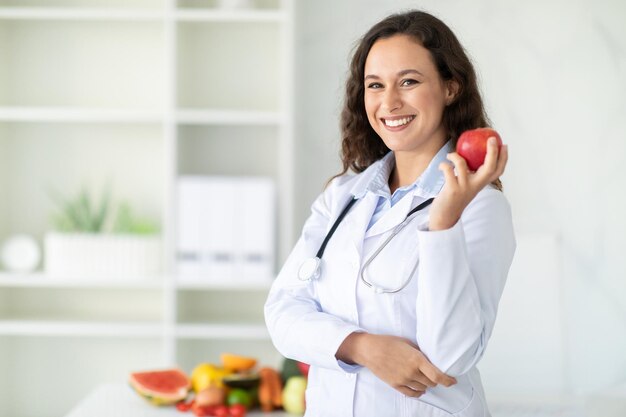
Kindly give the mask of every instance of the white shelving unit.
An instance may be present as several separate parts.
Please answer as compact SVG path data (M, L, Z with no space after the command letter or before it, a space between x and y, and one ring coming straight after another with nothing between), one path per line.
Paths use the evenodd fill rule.
M176 181L180 175L271 175L278 191L278 265L292 245L293 228L292 69L293 0L251 0L248 8L224 9L214 0L0 0L0 190L0 242L16 233L28 233L42 241L53 207L46 190L53 187L70 195L84 184L97 190L109 181L113 186L115 199L128 201L136 211L161 220L165 265L162 275L151 277L50 278L43 273L17 274L0 270L0 415L45 417L65 414L81 398L102 382L124 380L130 370L177 364L188 370L201 361L217 361L219 352L231 351L255 356L276 366L280 358L273 348L262 319L262 305L271 282L225 282L175 277ZM50 391L44 401L33 401L32 392ZM63 373L53 382L40 376Z

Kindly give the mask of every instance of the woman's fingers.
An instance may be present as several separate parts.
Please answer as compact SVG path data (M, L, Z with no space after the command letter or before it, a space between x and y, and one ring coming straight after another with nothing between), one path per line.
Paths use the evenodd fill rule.
M416 351L419 356L418 363L419 363L418 367L420 372L430 381L435 385L443 385L448 387L457 383L456 379L444 373L431 363L421 351Z
M485 180L490 181L496 171L498 164L498 157L499 151L497 142L495 137L489 137L487 145L487 151L483 165L480 166L476 172L478 177Z
M500 149L497 166L496 171L496 175L494 179L494 180L500 177L504 172L508 159L508 145L503 145Z
M437 385L443 385L447 387L454 385L457 382L456 379L443 373L431 363L426 361L420 367L420 371L432 382Z
M504 172L508 159L508 147L506 144L499 147L495 138L491 137L488 142L487 153L485 159L484 164L479 167L474 176L475 180L471 181L481 190L485 185L498 179Z
M417 398L424 394L425 391L421 390L416 390L410 387L406 386L400 386L396 387L396 389L406 396L411 397Z
M418 381L412 380L414 381L410 381L405 385L408 387L416 391L427 391L425 390L429 387L425 385Z
M445 179L445 183L450 187L455 186L457 183L456 177L454 174L454 169L452 164L446 162L442 162L441 164L440 162L439 168L443 173Z
M447 155L447 159L453 163L456 170L458 181L461 186L466 186L467 182L469 171L466 160L457 153L453 152Z

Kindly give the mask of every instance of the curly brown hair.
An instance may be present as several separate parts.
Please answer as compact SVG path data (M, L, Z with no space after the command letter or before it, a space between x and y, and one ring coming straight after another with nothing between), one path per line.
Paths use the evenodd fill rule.
M334 177L344 175L349 169L358 174L388 153L389 149L371 126L366 113L364 99L364 69L366 60L371 48L377 40L400 34L411 36L429 51L440 76L444 81L455 80L459 87L454 101L444 109L443 124L454 148L459 136L465 130L488 126L489 122L479 90L475 71L471 62L464 49L451 29L439 19L423 11L411 11L403 13L390 15L372 27L361 39L357 45L352 58L349 75L346 84L345 96L341 119L341 133L342 137L341 154L343 170ZM500 179L492 183L501 190Z

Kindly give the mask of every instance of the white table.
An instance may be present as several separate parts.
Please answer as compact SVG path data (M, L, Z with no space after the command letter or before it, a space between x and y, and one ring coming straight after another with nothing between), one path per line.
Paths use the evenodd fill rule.
M496 402L490 406L493 417L626 417L626 386L590 398L586 407L579 401L554 401L550 403L545 401L510 401ZM192 412L181 413L174 407L157 407L150 404L133 391L128 384L119 383L101 385L93 391L76 406L66 417L195 417ZM247 413L247 417L294 417L294 415L283 412L264 413L260 411Z
M128 384L106 384L100 386L93 391L77 405L64 417L195 417L191 411L185 413L178 411L174 406L166 407L159 407L151 405L132 390ZM260 411L255 411L247 414L248 417L294 417L293 415L283 412L264 413Z

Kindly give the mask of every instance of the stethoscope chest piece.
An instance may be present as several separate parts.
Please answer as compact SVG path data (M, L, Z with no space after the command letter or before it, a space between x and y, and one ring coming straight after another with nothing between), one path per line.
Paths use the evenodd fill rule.
M320 276L321 259L318 256L306 259L300 266L298 270L298 278L303 281L308 281L318 279Z

